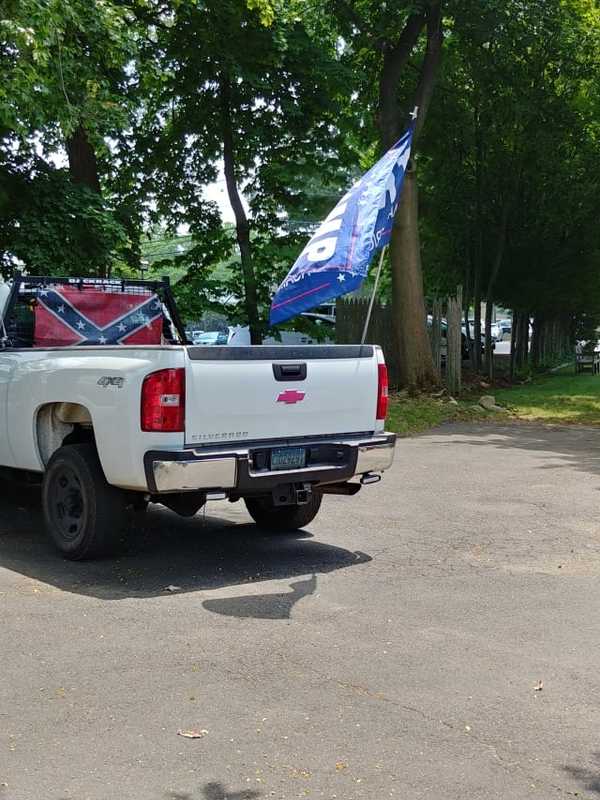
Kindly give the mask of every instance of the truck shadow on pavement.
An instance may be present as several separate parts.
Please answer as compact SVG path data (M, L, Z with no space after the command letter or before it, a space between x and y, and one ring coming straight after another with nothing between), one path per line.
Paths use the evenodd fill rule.
M291 591L280 593L258 595L254 594L220 599L213 599L205 600L202 604L205 609L214 613L241 618L270 619L290 619L292 608L299 600L314 593L317 585L317 579L315 573L309 579L296 581L289 585Z
M109 600L117 600L130 597L147 598L235 586L255 586L263 581L300 578L289 585L289 591L266 594L246 592L240 597L206 599L203 604L208 611L229 616L281 619L289 618L291 609L296 602L315 591L317 575L372 561L369 555L316 541L308 531L301 531L287 535L269 535L252 524L237 524L228 519L198 515L194 518L184 519L161 507L155 506L133 524L125 536L123 551L114 558L87 562L68 562L57 554L45 533L38 489L1 482L0 487L0 567L64 591Z
M593 755L599 766L595 769L587 767L567 765L563 768L568 774L584 786L587 792L591 792L600 796L600 753L594 753Z

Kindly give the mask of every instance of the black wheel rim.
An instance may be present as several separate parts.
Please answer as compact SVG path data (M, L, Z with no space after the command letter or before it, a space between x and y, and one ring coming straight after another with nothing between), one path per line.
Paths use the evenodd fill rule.
M61 465L54 474L49 490L49 509L53 524L55 530L65 542L73 542L79 537L85 526L86 514L86 505L79 478L74 470L66 465Z

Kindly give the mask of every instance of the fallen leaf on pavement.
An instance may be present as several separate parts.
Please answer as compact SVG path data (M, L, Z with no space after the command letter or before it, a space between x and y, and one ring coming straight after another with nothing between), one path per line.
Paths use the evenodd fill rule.
M194 739L202 738L209 733L206 729L197 730L184 730L178 729L177 734L185 738Z

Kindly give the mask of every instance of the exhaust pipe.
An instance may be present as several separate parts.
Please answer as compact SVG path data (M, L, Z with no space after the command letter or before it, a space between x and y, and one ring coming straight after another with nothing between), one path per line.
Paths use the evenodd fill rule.
M360 481L361 485L366 485L376 483L381 480L381 476L382 475L370 472L362 474Z

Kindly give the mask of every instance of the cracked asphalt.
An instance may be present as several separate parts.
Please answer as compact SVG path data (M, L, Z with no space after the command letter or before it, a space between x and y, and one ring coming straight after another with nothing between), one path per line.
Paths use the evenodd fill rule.
M272 538L255 529L241 504L215 503L191 521L156 508L131 532L125 552L115 560L75 565L59 559L44 539L37 491L3 484L0 490L0 800L246 800L270 798L513 800L600 796L600 431L529 426L449 425L417 438L399 441L395 465L379 485L366 488L354 498L326 496L320 515L303 534ZM199 739L184 738L177 731L198 731Z

